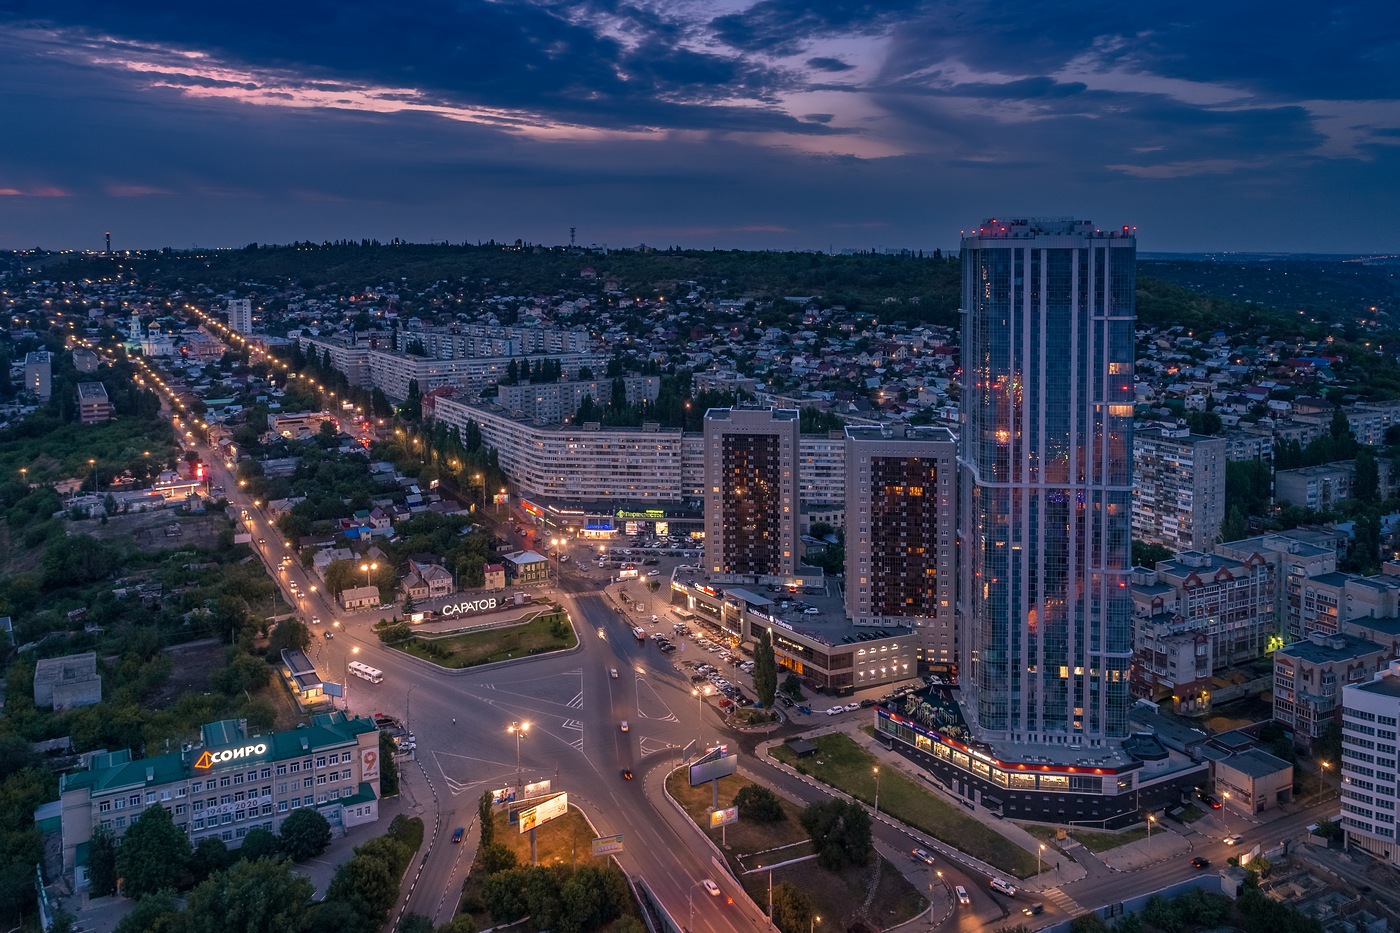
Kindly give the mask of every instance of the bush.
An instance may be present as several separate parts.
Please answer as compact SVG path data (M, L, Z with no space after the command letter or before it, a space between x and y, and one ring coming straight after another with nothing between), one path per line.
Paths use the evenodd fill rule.
M742 819L763 823L779 822L786 820L786 814L778 796L768 788L757 785L748 785L740 790L733 800Z
M479 848L477 856L477 866L484 874L488 876L517 868L519 864L518 859L513 850L501 843L493 842Z

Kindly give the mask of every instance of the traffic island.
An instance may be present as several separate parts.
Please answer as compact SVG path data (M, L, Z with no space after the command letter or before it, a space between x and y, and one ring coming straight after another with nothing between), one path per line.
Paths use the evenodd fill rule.
M484 930L498 924L520 924L513 929L528 931L568 928L593 931L611 924L613 929L642 930L641 914L625 875L609 855L592 856L596 831L582 813L571 805L563 815L537 826L535 833L536 866L531 866L530 835L509 821L505 807L493 807L477 855L463 884L458 916L470 916L474 929Z
M873 850L868 864L829 870L818 864L811 840L800 819L804 808L736 774L720 779L718 791L720 811L733 807L746 788L758 788L770 807L776 805L783 818L763 821L741 817L721 828L711 829L713 793L709 783L691 788L686 768L669 773L664 790L723 855L730 870L760 909L769 903L770 880L780 926L793 927L792 920L799 917L864 918L873 929L889 929L913 919L928 907L927 899L892 865Z
M448 669L459 669L572 649L578 645L578 638L568 614L560 608L540 610L527 621L510 625L457 634L417 632L404 623L382 623L376 626L376 632L386 646Z

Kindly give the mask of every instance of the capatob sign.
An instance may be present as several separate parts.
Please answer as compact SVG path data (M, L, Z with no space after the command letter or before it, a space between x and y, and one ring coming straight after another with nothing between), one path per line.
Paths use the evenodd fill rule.
M440 611L442 616L448 617L477 614L492 611L500 607L501 603L499 598L494 596L470 600L444 606Z
M226 763L241 759L264 754L269 750L266 743L260 742L239 747L213 751L205 750L194 763L195 769L208 769L217 765Z

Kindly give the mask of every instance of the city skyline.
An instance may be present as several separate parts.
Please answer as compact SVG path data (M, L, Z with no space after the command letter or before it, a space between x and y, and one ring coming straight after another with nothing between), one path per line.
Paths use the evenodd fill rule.
M0 159L0 248L100 248L109 229L116 249L352 238L565 243L576 226L579 244L801 249L956 248L955 236L987 216L1090 216L1138 227L1143 251L1396 252L1397 235L1373 221L1400 203L1400 80L1387 68L1396 28L1380 2L1143 10L917 2L814 4L714 1L678 3L463 4L431 15L350 4L178 15L84 4L14 4L0 15L0 71L9 90L3 110L15 132Z

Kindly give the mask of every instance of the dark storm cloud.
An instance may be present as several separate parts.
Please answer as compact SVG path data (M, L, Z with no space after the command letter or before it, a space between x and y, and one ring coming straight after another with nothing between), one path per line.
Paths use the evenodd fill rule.
M761 0L744 11L715 18L711 24L717 38L731 46L745 51L784 55L797 54L812 39L836 34L851 35L872 34L926 6L921 0L833 0Z
M716 9L711 0L478 0L410 5L321 0L200 7L13 1L0 8L0 121L18 128L0 148L0 245L91 245L87 232L117 226L130 246L353 237L559 239L576 223L585 242L685 241L687 245L841 247L874 230L886 245L950 246L957 228L998 211L1070 213L1159 231L1152 248L1310 248L1379 235L1363 218L1400 209L1399 19L1385 2L1201 4L1175 0L1150 5L1016 0L760 0Z

